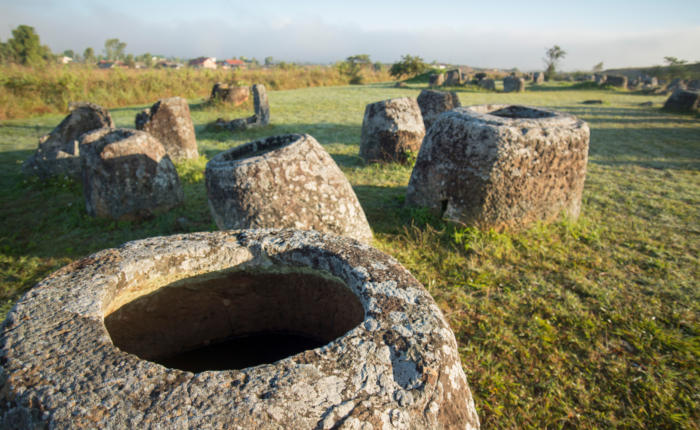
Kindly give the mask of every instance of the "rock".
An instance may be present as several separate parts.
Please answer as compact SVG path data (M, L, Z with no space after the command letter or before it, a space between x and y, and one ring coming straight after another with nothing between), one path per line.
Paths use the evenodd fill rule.
M311 135L289 134L259 140L222 152L207 163L205 174L209 206L219 229L224 230L248 228L292 228L321 231L354 238L362 242L371 243L372 233L364 213L348 180L332 159Z
M544 108L512 105L480 105L456 109L440 115L426 135L408 186L405 202L407 206L425 206L438 217L487 230L519 230L536 221L551 222L563 212L573 219L579 216L586 171L590 131L587 123L571 115Z
M595 81L598 85L602 85L606 82L607 78L607 76L602 74L596 74L594 75Z
M448 71L446 74L445 81L444 85L449 86L461 85L462 83L462 78L461 71L459 70L451 70L453 71Z
M600 100L585 100L587 101L583 101L582 104L595 105L600 105L604 104L604 101Z
M363 122L360 149L360 155L367 163L380 162L393 162L404 163L407 159L407 151L418 153L422 140L425 135L425 128L419 105L414 98L404 97L373 103L366 106Z
M220 82L217 82L214 86L209 100L219 100L225 103L231 103L237 106L243 103L249 99L250 88L246 86L235 86Z
M417 102L420 108L426 133L438 115L442 113L461 106L460 101L456 92L446 92L430 90L422 90L417 99Z
M153 218L157 212L167 211L182 203L184 199L183 192L177 171L161 143L148 133L129 129L105 128L83 135L80 142L82 165L83 192L88 215L122 221L145 219Z
M495 81L492 79L486 78L479 80L479 86L485 89L490 90L495 90Z
M694 80L690 80L686 87L691 90L699 90L700 88L700 80L696 79L692 79Z
M503 79L504 87L504 93L517 92L523 92L525 89L525 79L512 76Z
M170 157L174 161L183 161L189 159L195 159L199 158L194 128L189 107L186 99L179 97L161 99L150 108L144 110L135 117L136 129L147 132L158 140L163 146Z
M298 230L257 230L231 232L197 233L144 239L99 252L65 267L46 278L14 306L0 328L3 386L0 412L13 428L50 428L151 429L196 428L297 429L332 428L479 429L479 421L452 330L429 293L398 261L374 248L338 236ZM273 363L235 369L193 373L155 363L165 357L232 337L284 331L319 339L326 346L291 354Z
M545 77L543 72L537 72L533 73L533 83L536 84L540 84L545 82Z
M254 101L255 115L247 118L236 119L231 121L227 121L221 118L216 120L213 127L220 129L226 129L230 131L242 131L252 128L269 126L270 120L270 111L268 99L265 86L261 84L257 84L252 87Z
M688 90L679 88L674 91L666 102L663 108L667 110L682 111L697 111L699 106L700 98L700 91L694 90Z
M429 87L441 86L443 85L445 80L445 74L441 74L437 73L439 74L431 74L429 77Z
M483 72L479 72L474 75L474 79L479 80L487 78L487 74Z
M406 88L407 86L406 82L397 82L395 85L396 88Z
M628 82L628 78L625 76L607 76L607 77L604 83L605 85L612 86L624 89L627 89Z
M461 73L461 75L462 83L466 83L469 82L470 78L469 77L466 73Z
M658 80L656 77L652 77L648 79L645 79L643 82L646 84L653 86L657 86L659 85Z
M684 82L684 80L680 78L674 78L668 85L666 89L670 91L672 91L679 88L684 89L686 88Z
M653 106L653 102L649 101L648 102L640 103L640 106L649 107Z
M574 82L574 78L571 76L567 76L565 79L566 82Z
M86 102L70 102L69 107L70 113L50 134L42 136L39 140L38 151L23 163L22 172L27 176L37 175L43 180L53 176L69 176L77 179L81 177L81 166L78 140L83 134L97 129L115 126L108 111L100 106Z

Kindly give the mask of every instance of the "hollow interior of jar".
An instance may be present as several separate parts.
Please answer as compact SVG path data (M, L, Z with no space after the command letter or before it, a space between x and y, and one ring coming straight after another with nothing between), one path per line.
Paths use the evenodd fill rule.
M261 140L248 143L225 152L220 155L224 161L233 161L256 157L291 144L299 140L300 135L289 134L288 135L274 136Z

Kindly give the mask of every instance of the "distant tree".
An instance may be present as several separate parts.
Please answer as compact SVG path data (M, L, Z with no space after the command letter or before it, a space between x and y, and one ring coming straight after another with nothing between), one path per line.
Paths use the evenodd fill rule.
M125 58L125 63L127 67L131 68L135 68L135 62L134 57L132 54L128 54Z
M402 57L402 61L393 64L390 70L390 75L399 78L404 75L411 76L411 77L419 74L425 71L429 67L420 56L416 56L407 55Z
M604 66L603 62L600 62L593 67L592 71L595 73L599 73L603 71L604 67Z
M568 54L562 49L556 45L555 46L546 50L546 56L543 60L546 66L545 75L549 77L555 74L560 61Z
M254 57L253 57L250 62L252 64L250 65L259 66L259 61Z
M686 60L679 60L678 58L674 57L666 56L665 58L664 56L664 61L670 66L680 66L687 63L689 62Z
M74 58L75 56L75 55L74 51L69 49L70 50L65 50L63 53L63 55L67 57Z
M675 57L666 56L668 57L664 57L664 61L668 64L668 73L671 78L675 78L678 77L683 78L687 76L689 70L685 70L682 66L689 62L686 60L681 60Z
M373 67L376 72L380 72L384 70L384 65L380 62L378 61L374 63Z
M52 60L55 58L48 47L41 45L40 40L33 27L25 25L21 25L12 31L13 38L8 39L0 48L0 54L5 61L14 62L28 66L39 66L44 64L48 60Z
M269 66L270 65L273 63L273 57L271 56L267 56L264 61L265 65Z
M96 58L95 57L93 48L89 47L87 48L86 48L83 54L84 59L86 63L92 63L96 62Z
M83 59L79 53L75 53L73 57L75 63L76 62L82 62L83 60Z
M362 66L362 65L366 65L371 63L370 56L366 54L360 54L362 55L357 55L348 57L346 60L349 63L354 65L356 64Z
M124 52L127 44L119 41L116 37L115 39L108 39L105 43L105 47L104 52L106 56L107 60L113 61L120 60L124 59Z
M146 53L142 55L142 61L146 67L150 68L154 66L153 56L149 53Z

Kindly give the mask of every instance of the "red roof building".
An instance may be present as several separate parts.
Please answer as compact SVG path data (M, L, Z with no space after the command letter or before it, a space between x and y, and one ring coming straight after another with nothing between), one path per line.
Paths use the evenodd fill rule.
M246 67L246 66L245 62L237 59L231 59L227 60L220 61L219 64L223 69L236 68L242 68Z
M188 65L191 67L198 68L216 69L217 65L215 59L211 57L201 57L196 59L189 61Z

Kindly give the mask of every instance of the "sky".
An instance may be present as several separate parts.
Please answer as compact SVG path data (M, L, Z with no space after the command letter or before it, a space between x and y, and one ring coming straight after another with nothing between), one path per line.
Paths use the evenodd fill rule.
M700 0L653 0L617 1L613 0L555 1L501 0L497 2L443 0L436 2L405 0L400 1L362 0L347 1L329 0L266 0L244 1L203 0L197 1L169 0L0 0L0 40L11 38L11 30L22 24L34 27L42 40L54 53L70 49L81 54L88 45L101 54L106 39L117 38L127 43L126 52L136 55L146 53L187 58L210 56L218 59L244 56L261 60L271 55L276 61L328 63L359 54L369 54L372 61L391 63L400 60L402 55L418 55L425 60L484 68L518 68L523 71L541 70L546 48L557 45L568 52L560 67L564 71L588 70L602 61L605 68L642 67L663 63L666 55L694 62L700 61Z

